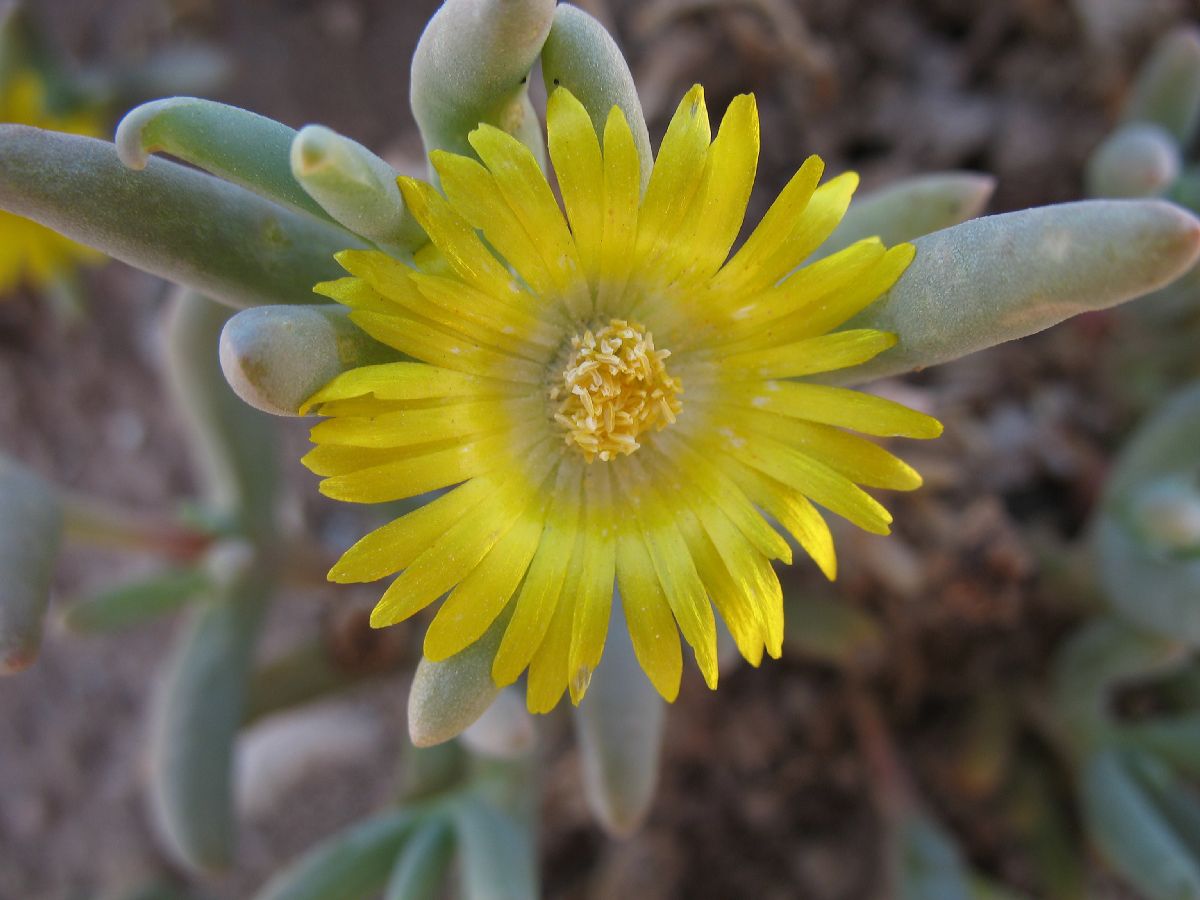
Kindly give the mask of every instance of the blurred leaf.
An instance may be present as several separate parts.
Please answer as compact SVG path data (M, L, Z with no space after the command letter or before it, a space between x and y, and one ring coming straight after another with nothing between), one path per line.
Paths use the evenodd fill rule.
M301 644L260 667L254 674L250 682L245 720L247 724L280 711L311 702L361 682L369 673L347 672L335 664L325 640L320 638Z
M193 611L171 654L152 704L149 756L151 801L155 818L172 854L189 868L205 870L225 868L232 859L235 824L233 807L232 766L235 739L243 718L247 680L257 636L269 596L271 577L248 556L224 584L218 584L216 597Z
M529 147L545 168L545 153L541 127L528 96L528 76L537 60L554 19L556 0L446 0L429 22L414 54L411 73L411 105L428 152L438 148L475 158L466 136L482 123L494 125L517 137Z
M1130 755L1108 748L1086 759L1081 776L1081 798L1090 836L1107 861L1148 900L1178 900L1200 897L1200 865L1173 823L1159 805L1154 794L1130 769Z
M1165 128L1185 147L1195 133L1200 114L1200 32L1194 27L1186 26L1177 29L1161 39L1138 75L1124 112L1125 121L1155 123Z
M995 188L995 179L991 176L966 172L945 172L906 178L855 199L836 229L811 259L828 256L864 238L878 237L888 246L904 243L976 217L984 210Z
M587 799L592 812L608 832L626 837L640 826L652 805L658 779L666 705L639 665L619 602L613 602L605 651L589 690L574 711L575 730L580 750Z
M454 738L479 718L492 703L500 691L491 676L492 663L512 611L512 603L481 638L459 653L437 663L422 657L416 670L410 691L408 705L409 734L414 744L420 747L428 747Z
M204 573L194 568L179 568L159 572L148 578L113 588L89 599L77 601L65 609L63 616L64 625L73 631L84 634L100 634L127 629L179 609L209 587L209 580Z
M232 184L165 160L150 159L144 171L134 173L121 163L112 143L17 125L0 125L0 207L38 222L131 265L236 306L272 303L300 303L313 301L312 285L342 274L332 255L343 249L364 246L362 241L341 227L280 206Z
M454 833L449 823L438 818L420 824L409 839L405 842L397 858L384 894L384 900L436 900L444 895L442 889L454 852Z
M1021 850L1029 854L1041 896L1062 900L1086 900L1084 867L1085 855L1071 817L1074 811L1067 811L1059 773L1037 758L1026 757L1021 763L1012 786L1003 798Z
M957 845L941 826L924 813L908 813L897 826L895 854L895 893L898 900L971 900L970 872Z
M1125 125L1107 138L1094 152L1088 163L1086 177L1088 193L1095 197L1130 198L1159 196L1165 193L1179 176L1182 164L1179 144L1173 136L1162 127L1154 124L1136 122Z
M402 259L429 242L428 237L407 209L399 190L396 171L385 161L360 144L323 126L309 125L296 134L290 148L290 163L293 176L303 189L334 220Z
M187 290L181 288L174 293L166 324L166 362L170 386L189 428L190 442L203 472L210 503L220 511L235 515L242 531L260 542L269 542L276 537L275 503L278 478L274 424L260 413L245 406L227 385L219 363L218 339L231 311Z
M361 900L385 888L401 847L422 820L417 811L400 810L385 813L350 827L315 847L272 878L255 896L255 900Z
M62 509L56 490L33 472L0 455L0 674L14 673L31 665L38 653L53 573L61 540L63 521Z
M477 795L470 794L454 807L453 818L462 878L462 895L465 900L535 900L539 896L536 855L533 835L528 825L496 808Z
M1055 659L1053 675L1053 702L1060 724L1078 750L1086 750L1109 736L1113 725L1109 707L1112 690L1131 680L1157 675L1182 661L1185 655L1180 645L1134 629L1115 619L1094 619L1072 635Z
M430 747L406 746L402 758L402 783L400 796L401 802L410 803L425 800L446 792L461 784L467 773L468 764L467 755L458 741L449 741Z
M510 687L501 690L494 701L483 714L462 733L460 741L475 754L503 759L512 759L530 753L536 740L535 725L532 715L527 711L524 700L519 691Z
M548 95L560 86L570 91L588 111L598 136L602 136L609 113L615 105L621 109L632 131L641 164L643 190L649 179L653 162L653 153L644 115L632 74L617 43L600 22L578 7L564 3L555 10L553 25L541 51L542 75Z
M277 203L332 221L323 208L304 191L292 175L289 156L295 130L271 119L233 106L193 97L172 97L143 104L125 115L116 130L115 145L121 161L131 169L140 171L146 167L150 154L164 152Z
M1194 503L1200 503L1200 461L1195 448L1200 445L1200 383L1171 396L1137 432L1122 450L1110 474L1091 536L1101 587L1110 603L1123 618L1166 637L1200 647L1200 557L1177 553L1161 540L1166 533L1138 521L1138 514L1145 515L1144 498L1164 484L1182 496L1190 489ZM1177 477L1179 485L1166 481Z
M126 62L118 60L115 65L85 71L81 75L82 86L89 94L102 97L117 109L129 109L153 98L211 94L216 93L230 81L233 67L229 58L215 47L190 43L167 47L143 59Z
M346 307L322 306L266 306L242 311L230 318L220 336L220 363L228 382L241 399L258 410L275 415L295 416L304 402L337 375L352 368L403 359L396 351L373 340L351 322Z
M1035 333L1083 311L1106 308L1157 289L1185 272L1200 254L1200 222L1177 206L1157 200L1100 201L1096 200L1026 210L976 219L915 240L916 258L889 293L847 324L849 328L875 328L898 335L898 345L869 362L825 379L839 383L854 383L943 363L994 345Z
M1200 713L1194 712L1181 715L1125 724L1120 727L1117 737L1121 746L1146 752L1165 762L1178 771L1192 778L1200 779Z

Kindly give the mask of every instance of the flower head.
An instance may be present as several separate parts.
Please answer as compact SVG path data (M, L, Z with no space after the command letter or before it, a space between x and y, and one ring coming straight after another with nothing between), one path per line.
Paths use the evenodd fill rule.
M36 288L44 288L80 262L93 262L104 258L97 251L74 242L39 224L0 210L0 298L10 293L24 280ZM44 81L31 71L21 70L0 88L0 123L17 123L71 133L98 137L101 132L100 121L89 111L59 114L51 109Z
M497 684L509 684L528 668L528 706L536 712L550 710L567 689L577 703L601 659L615 586L639 661L662 696L674 699L682 672L681 631L710 687L718 681L714 606L750 663L781 654L783 595L771 561L792 562L788 532L831 579L836 572L832 539L817 504L871 532L888 533L891 516L859 486L908 490L921 484L916 471L855 432L928 438L941 432L936 420L878 397L796 379L865 362L896 343L892 334L841 326L888 289L912 259L914 248L866 240L800 269L840 221L857 180L845 174L818 187L823 163L810 157L731 259L755 175L760 138L754 98L736 97L713 141L701 88L686 95L667 131L644 194L631 128L614 107L599 138L585 108L563 88L551 95L548 110L549 147L566 216L531 153L514 138L485 124L469 136L479 160L437 151L431 156L445 195L417 180L400 179L405 200L431 239L412 267L376 251L347 251L338 257L351 276L316 288L350 308L354 323L412 360L355 369L338 376L308 401L328 418L311 431L316 448L304 459L330 498L379 503L448 489L431 501L363 538L331 570L335 582L371 581L398 573L371 616L377 627L405 620L448 593L425 635L424 654L435 661L462 651L501 619L505 630L491 670Z

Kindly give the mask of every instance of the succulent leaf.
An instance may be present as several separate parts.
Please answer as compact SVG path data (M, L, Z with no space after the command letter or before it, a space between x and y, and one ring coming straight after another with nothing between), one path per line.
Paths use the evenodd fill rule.
M221 178L239 185L270 200L327 220L329 214L301 188L292 174L288 156L296 130L271 119L230 105L191 97L173 97L143 104L125 115L116 130L115 145L120 159L129 168L139 171L145 169L151 153L167 153Z
M618 45L601 23L584 11L568 3L557 6L553 25L542 49L541 64L547 94L562 85L588 110L598 135L603 135L607 118L614 105L621 109L631 129L641 165L642 189L648 183L653 162L653 153L644 115L632 74Z
M540 126L528 96L527 78L537 59L554 20L555 0L447 0L429 22L414 54L411 77L411 104L427 150L441 149L468 156L476 156L466 137L482 123L494 125L522 140L545 166L545 151Z
M1133 122L1121 127L1102 142L1089 160L1085 176L1088 193L1095 197L1131 198L1160 196L1168 190L1180 175L1182 164L1180 148L1177 140L1161 126L1153 123Z
M243 401L258 410L280 416L296 416L306 400L338 374L361 366L394 361L401 358L397 352L375 341L351 322L344 306L267 306L244 310L229 319L220 335L220 364L228 383Z
M203 572L193 568L169 569L146 578L105 591L91 598L75 602L64 611L63 622L72 631L83 634L100 634L119 631L142 624L152 619L175 611L205 591L210 585L209 579Z
M838 227L812 258L823 258L865 238L878 237L888 246L914 240L924 235L962 223L979 215L986 206L995 188L995 177L969 172L946 172L911 177L858 197L852 202Z
M657 787L666 704L640 669L619 602L613 602L605 653L587 694L574 710L575 730L580 749L587 798L593 813L606 830L615 835L626 837L637 829L649 811Z
M384 900L436 900L444 895L442 889L454 851L454 833L448 822L438 819L431 819L418 826L412 835L404 844L397 858L384 894Z
M539 896L536 853L530 825L497 808L477 794L469 794L454 809L453 820L461 870L462 896L467 900L530 900Z
M309 125L295 135L290 152L292 174L306 193L335 221L398 256L407 256L428 242L427 235L406 208L397 183L397 174L388 163L358 143L323 126Z
M1107 308L1155 290L1186 272L1200 255L1200 220L1173 204L1156 200L1094 200L1019 211L977 219L916 239L916 258L892 289L846 327L875 329L898 335L898 344L868 363L837 373L829 380L848 384L935 365L1043 330L1071 316L1090 310Z
M1200 30L1193 27L1180 27L1160 40L1149 60L1142 67L1126 105L1123 118L1128 122L1147 122L1161 125L1185 147L1194 135L1200 118Z
M353 900L372 895L385 887L401 848L421 819L415 811L398 810L384 813L348 828L314 848L277 874L255 896L255 900Z
M0 675L26 669L35 659L40 645L51 580L61 539L63 518L60 502L55 489L27 468L0 456Z
M143 172L131 171L122 164L112 143L18 125L0 125L0 208L25 216L120 260L235 306L312 301L312 285L342 274L332 255L347 248L364 246L363 241L341 227L270 202L246 190L175 163L151 158Z

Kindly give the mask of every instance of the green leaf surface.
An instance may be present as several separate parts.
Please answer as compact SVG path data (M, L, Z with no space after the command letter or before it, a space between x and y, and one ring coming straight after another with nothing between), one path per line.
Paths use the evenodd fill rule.
M482 123L489 123L517 137L530 147L544 167L545 151L541 128L528 95L528 76L539 56L554 19L556 0L446 0L426 27L413 58L410 87L412 108L428 152L438 148L475 158L466 136Z
M923 813L907 813L898 824L895 837L894 862L895 894L898 900L967 900L971 897L970 872L957 845L939 824Z
M1107 748L1086 759L1080 778L1081 798L1089 835L1108 863L1147 900L1190 900L1200 897L1200 864L1171 819L1160 806L1154 791L1131 771L1130 754Z
M156 824L173 856L189 868L200 870L222 869L231 863L235 830L232 777L234 744L243 716L247 681L253 653L271 587L270 580L251 559L244 559L239 571L231 573L212 599L195 609L173 649L155 695L151 712L150 757L150 798Z
M588 111L598 135L602 137L608 116L614 105L621 109L631 129L641 165L642 188L648 183L653 163L653 153L642 107L631 72L618 44L599 21L577 7L564 3L557 7L552 27L542 50L541 65L547 95L560 86L570 91Z
M395 865L395 860L405 841L420 821L420 815L415 811L399 810L381 814L351 827L320 844L274 876L255 896L255 900L357 900L374 895L385 887Z
M242 400L254 408L274 415L296 416L305 401L337 375L352 368L394 361L404 358L396 351L372 339L350 321L347 308L323 304L319 306L266 306L242 311L233 316L224 327L220 339L220 363L228 383Z
M173 294L166 324L166 362L169 384L188 428L190 443L203 473L209 502L220 512L234 516L241 531L262 544L276 539L276 496L278 479L274 422L241 402L230 388L221 369L218 352L219 336L232 311L183 288Z
M113 588L88 599L77 601L65 609L62 620L68 629L82 634L102 634L127 629L177 610L210 587L210 581L205 573L193 568L180 568L157 573L148 578Z
M466 900L535 900L539 896L536 854L533 835L529 824L501 811L481 797L470 794L454 807L453 820L461 872L462 897Z
M887 247L910 241L927 234L959 224L977 216L984 210L995 188L995 179L991 176L967 172L944 172L906 178L878 190L864 194L852 202L838 227L811 259L828 256L864 238L879 237Z
M606 830L617 836L627 836L638 828L649 812L657 788L666 705L642 671L637 660L619 602L613 602L604 655L585 697L574 710L575 732L580 751L587 800L593 813Z
M916 258L889 293L848 323L846 328L869 328L897 334L899 344L867 363L822 378L833 383L853 383L928 367L1040 331L1079 313L1107 308L1162 287L1188 270L1200 255L1200 221L1178 206L1159 200L1095 200L1038 208L977 219L916 239Z
M24 466L0 456L0 675L23 670L33 663L39 650L52 577L61 540L63 517L60 501L54 488Z
M332 255L343 249L366 246L361 240L336 224L275 204L235 185L169 161L151 158L142 172L132 171L122 164L112 144L90 138L47 131L20 125L0 125L0 208L34 220L124 262L235 306L313 301L312 285L342 274Z
M1124 110L1124 120L1128 122L1146 122L1160 125L1172 134L1182 146L1187 146L1194 134L1200 118L1200 31L1191 25L1176 29L1161 39L1139 73Z
M147 103L128 112L118 125L114 141L120 159L129 168L140 171L146 167L151 153L166 153L271 200L309 213L320 218L329 218L323 208L304 191L292 175L289 159L291 145L297 131L266 117L229 105L192 97L172 97Z
M1089 159L1085 177L1088 193L1095 197L1132 198L1161 196L1166 193L1180 175L1182 164L1180 148L1176 139L1159 124L1135 122L1124 125L1103 141Z
M432 819L418 826L412 835L404 844L396 861L384 893L384 900L436 900L443 896L443 887L455 849L453 829L448 821Z

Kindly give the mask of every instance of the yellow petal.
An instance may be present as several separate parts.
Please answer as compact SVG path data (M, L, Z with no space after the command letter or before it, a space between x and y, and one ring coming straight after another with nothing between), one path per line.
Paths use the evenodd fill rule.
M303 415L324 402L372 395L381 400L411 400L432 398L496 396L513 391L513 387L500 381L480 378L464 373L415 362L398 362L359 367L340 374L311 397L300 410Z
M792 381L770 381L744 390L733 402L767 412L850 429L871 435L931 439L941 435L943 428L938 420L890 400L857 390Z
M536 551L543 528L542 508L539 502L535 508L526 512L451 593L438 612L425 635L423 652L425 657L433 661L443 660L463 650L484 634L509 603Z
M527 683L527 708L534 713L547 713L555 707L568 686L568 669L572 630L586 540L586 535L580 531L568 565L560 594L557 598L544 637L530 661Z
M618 536L616 570L622 606L636 657L654 686L667 702L674 702L679 692L682 669L682 656L676 623L645 546L635 529L627 527Z
M585 477L585 521L586 541L573 619L568 666L568 684L572 701L576 706L585 694L593 673L599 664L606 638L611 609L615 575L615 526L613 518L609 467L602 465L588 465Z
M600 145L591 118L583 105L569 91L560 87L551 94L547 106L548 147L570 225L585 273L594 285L604 225L604 200L602 188L605 177Z
M894 334L867 329L855 329L821 336L763 350L749 351L732 355L722 360L722 367L730 374L741 374L740 370L764 379L796 377L847 368L866 362L895 345L898 341ZM352 314L356 316L370 314Z
M385 577L403 569L484 500L495 493L495 484L485 479L473 479L438 498L366 535L346 551L330 571L327 578L336 583L368 582Z
M602 241L598 258L597 307L600 312L619 312L623 310L622 301L635 260L634 249L637 243L641 181L640 162L632 133L620 108L614 107L608 117L604 133L603 180L603 211Z
M494 400L474 401L445 406L411 409L359 417L341 416L318 423L310 432L310 439L317 444L331 444L375 448L397 447L451 439L472 437L513 428L522 421L533 418L545 409L539 398L519 404L515 401L503 405Z
M810 556L830 581L836 580L837 564L832 534L820 513L809 500L797 491L753 468L740 464L731 469L731 474L759 507L781 524Z

